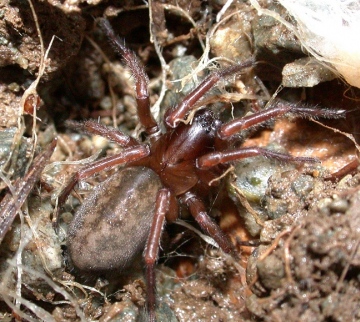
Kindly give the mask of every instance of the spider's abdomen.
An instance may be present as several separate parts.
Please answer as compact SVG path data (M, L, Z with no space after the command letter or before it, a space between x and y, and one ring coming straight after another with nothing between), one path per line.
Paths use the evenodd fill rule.
M162 186L160 179L151 169L143 167L132 167L123 169L110 177L94 189L92 193L87 197L77 212L69 227L68 236L68 248L73 264L81 270L102 272L116 270L122 270L129 266L138 255L143 251L150 229L155 208L156 193Z

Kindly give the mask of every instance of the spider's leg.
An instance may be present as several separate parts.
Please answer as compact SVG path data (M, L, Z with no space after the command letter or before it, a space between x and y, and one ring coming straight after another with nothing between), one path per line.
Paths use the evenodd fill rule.
M222 139L226 139L246 129L253 128L262 124L269 120L288 115L293 115L299 117L329 118L333 119L345 117L346 113L346 110L330 109L326 109L315 107L310 107L297 103L289 103L281 101L275 101L275 106L255 113L251 115L237 118L221 126L217 135Z
M222 250L226 253L232 253L235 257L237 256L233 245L228 237L221 229L211 218L207 213L206 208L201 199L191 192L186 192L182 199L189 209L191 214L204 232L214 239Z
M183 119L188 112L192 110L194 106L219 80L227 77L233 75L237 74L246 68L250 67L254 65L254 58L250 58L239 64L235 65L216 71L211 74L206 78L191 92L173 109L170 110L165 119L166 124L170 127L174 128L178 125L179 121Z
M215 152L209 153L197 159L197 167L200 169L204 169L229 162L247 158L257 156L262 156L274 159L285 162L319 162L319 160L315 158L307 157L295 157L288 154L281 153L258 147L247 147L245 148L239 148L231 150L227 150L222 152Z
M170 198L170 192L167 188L163 188L158 191L156 200L155 211L152 224L144 252L144 256L146 272L147 298L148 322L155 322L156 320L155 314L156 304L156 290L155 269L155 265L158 258L159 249L162 231L165 223L165 217L173 211Z
M146 133L150 135L158 132L159 128L157 123L152 115L150 108L150 103L148 89L148 77L144 69L136 55L128 48L124 44L124 43L115 33L107 19L100 19L98 23L108 38L111 45L116 53L118 53L124 60L127 65L130 69L135 80L135 87L138 115L140 122L145 129Z
M127 148L123 150L119 153L115 155L103 158L81 169L74 174L68 183L65 187L61 192L58 198L58 206L55 212L54 211L53 223L56 229L58 223L58 219L59 211L66 200L68 196L78 181L89 177L98 172L112 167L118 165L130 162L139 160L149 155L150 152L148 147L140 145L133 147Z
M80 132L82 132L91 135L98 135L106 138L118 144L123 147L137 146L139 143L137 140L114 128L112 128L91 120L87 120L83 122L67 121L65 123L66 127L68 127Z

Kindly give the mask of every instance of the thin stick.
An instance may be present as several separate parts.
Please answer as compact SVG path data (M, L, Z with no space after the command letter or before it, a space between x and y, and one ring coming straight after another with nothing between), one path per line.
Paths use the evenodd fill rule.
M14 187L15 194L13 196L9 191L3 199L0 204L0 244L13 222L21 206L22 206L35 184L38 180L46 164L53 152L55 148L57 140L55 138L50 146L43 152L34 158L33 162L30 167L30 169L24 177L19 179L15 182Z

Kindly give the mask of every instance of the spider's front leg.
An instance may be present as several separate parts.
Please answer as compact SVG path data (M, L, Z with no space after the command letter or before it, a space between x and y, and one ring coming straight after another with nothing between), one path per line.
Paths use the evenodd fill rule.
M187 113L191 111L199 100L221 79L228 77L232 75L238 74L245 69L254 65L255 61L254 58L250 58L239 64L228 67L212 73L206 78L192 91L174 108L170 110L165 117L165 122L170 128L174 128L178 125L181 120L183 120Z
M345 117L346 113L346 110L335 110L307 107L300 104L288 103L280 101L276 101L274 107L253 114L245 117L236 118L220 127L218 133L218 139L223 140L229 139L234 135L242 131L256 127L265 123L270 120L279 118L283 116L292 115L296 117L318 118L318 117L335 119L338 118ZM275 159L286 162L319 162L317 159L309 157L294 157L288 154L280 153L257 147L240 148L242 147L231 150L209 153L197 159L197 165L199 169L204 169L225 163L259 155Z
M69 120L65 122L65 126L80 132L91 135L98 135L108 139L113 142L117 143L122 147L129 147L139 145L139 142L134 138L128 135L127 135L115 128L110 127L91 120L87 120L83 122L77 122Z
M197 167L200 169L206 169L217 165L248 158L258 156L262 156L285 162L318 162L318 160L314 158L308 157L295 157L288 154L281 153L258 147L248 147L244 148L238 148L233 150L229 150L222 152L215 152L207 154L197 159Z
M283 116L292 115L296 117L315 118L327 118L331 119L344 118L346 114L346 110L315 108L317 107L310 107L297 103L284 102L280 100L273 102L273 106L248 116L236 118L233 120L221 126L217 135L222 139L227 139L241 131L261 125L270 120L279 118Z
M121 56L131 71L135 81L135 87L137 107L137 111L140 123L142 124L147 134L152 135L159 132L159 127L150 110L150 103L148 89L148 77L144 69L136 55L128 48L124 44L124 43L115 33L107 19L100 19L98 23L108 38L109 42L113 48L115 52Z

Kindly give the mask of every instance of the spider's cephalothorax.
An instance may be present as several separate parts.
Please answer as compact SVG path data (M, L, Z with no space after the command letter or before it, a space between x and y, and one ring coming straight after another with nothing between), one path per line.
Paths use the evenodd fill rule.
M213 238L224 252L234 254L234 247L229 239L208 215L205 200L210 190L215 188L208 186L213 178L218 177L226 171L228 162L259 155L286 161L314 162L312 158L301 158L279 153L256 147L244 148L233 148L230 143L235 135L241 131L258 125L268 120L290 114L302 116L325 117L333 118L343 116L345 112L341 110L327 110L307 107L277 101L268 109L222 124L208 108L196 112L191 124L181 122L195 107L200 98L222 78L239 73L255 64L253 59L214 72L205 79L175 107L167 112L164 117L166 132L162 133L150 111L149 96L147 87L148 79L136 56L128 49L114 33L107 20L101 19L100 25L114 48L123 58L131 70L135 80L139 120L148 136L148 141L145 145L118 130L109 128L93 121L77 122L68 122L69 127L91 134L101 135L117 143L124 148L120 153L97 161L77 172L58 197L61 206L78 181L115 165L126 164L124 168L110 177L96 188L84 201L70 225L68 235L68 249L73 262L79 269L90 272L121 271L127 268L143 249L144 254L147 288L147 309L149 321L155 321L155 310L156 306L154 265L156 264L161 236L165 221L171 222L177 219L179 203L188 208L190 213L205 232Z
M214 144L216 136L216 132L220 125L220 121L215 118L213 112L209 110L203 110L196 113L190 126L181 122L175 129L168 129L168 132L152 139L150 143L150 155L134 163L136 164L146 166L154 170L160 177L163 183L177 196L181 195L195 186L199 180L198 176L201 171L196 165L196 159L199 155L203 155L214 150Z

